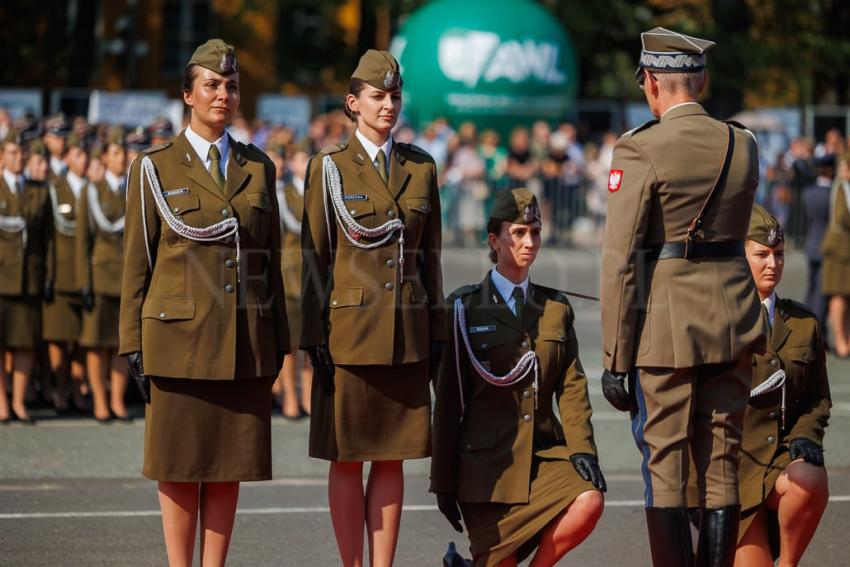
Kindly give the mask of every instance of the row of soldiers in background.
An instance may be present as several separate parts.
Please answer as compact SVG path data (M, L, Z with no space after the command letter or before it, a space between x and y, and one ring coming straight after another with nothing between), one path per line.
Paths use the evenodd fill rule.
M126 405L127 372L125 359L116 356L122 261L126 167L148 146L172 139L174 132L169 122L158 119L150 127L125 133L120 128L73 130L61 115L40 123L24 120L6 134L0 155L0 267L0 351L5 352L0 369L0 420L33 423L24 401L37 393L60 412L88 412L87 394L91 393L93 416L99 421L128 420ZM309 156L307 149L270 143L267 149L276 166L283 238L282 267L287 285L286 310L297 315L300 283L300 225L303 206L304 177ZM281 400L283 416L295 420L310 415L311 367L303 353L288 354L274 387L275 400ZM293 336L297 337L299 316L290 317ZM39 378L30 386L31 376Z

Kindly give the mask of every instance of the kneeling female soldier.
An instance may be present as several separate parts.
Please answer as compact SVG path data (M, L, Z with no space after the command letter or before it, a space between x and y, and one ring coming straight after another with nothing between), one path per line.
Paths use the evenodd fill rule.
M537 200L531 192L523 188L497 194L487 228L492 261L496 264L481 283L462 287L449 296L449 305L454 315L453 334L441 360L435 408L431 486L441 511L459 532L461 512L468 529L475 566L513 566L537 549L531 566L553 565L592 532L602 512L605 482L597 462L586 379L579 359L573 312L567 298L557 290L530 283L528 273L540 247L541 224ZM557 402L560 421L553 412L553 400Z
M742 508L735 565L751 567L773 566L773 557L781 556L780 565L797 565L814 534L828 499L827 475L824 468L822 441L829 417L831 404L826 367L824 344L816 318L808 308L794 301L777 297L775 288L781 282L784 263L784 238L778 221L757 204L753 212L746 245L746 253L770 329L768 348L766 354L755 356L751 398L746 410L739 473L739 488Z

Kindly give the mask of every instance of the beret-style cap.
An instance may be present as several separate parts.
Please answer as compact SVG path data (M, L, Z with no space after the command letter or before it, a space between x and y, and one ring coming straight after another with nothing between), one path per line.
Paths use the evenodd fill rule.
M686 35L660 27L641 33L642 48L638 70L643 69L659 72L695 72L704 69L706 57L705 53L716 45L714 42Z
M197 48L191 58L187 65L197 65L205 68L225 76L238 72L235 50L233 46L226 43L220 39L211 39L206 42Z
M777 219L771 214L761 205L754 204L747 236L748 239L770 247L774 247L784 241L784 233Z
M361 80L374 87L386 91L400 89L403 83L398 62L388 51L381 51L370 49L361 56L359 64L350 78Z
M534 194L529 190L525 188L517 188L510 191L501 191L496 194L490 214L489 220L498 220L518 224L524 224L528 225L541 220L540 212L537 200Z

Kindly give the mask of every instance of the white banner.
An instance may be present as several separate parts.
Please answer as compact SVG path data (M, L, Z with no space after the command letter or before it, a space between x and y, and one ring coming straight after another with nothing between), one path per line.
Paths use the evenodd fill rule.
M0 108L6 109L14 120L29 112L37 117L41 117L42 101L42 92L38 89L0 89Z
M89 102L88 121L92 123L101 123L116 124L128 127L147 126L158 118L164 117L172 121L176 132L182 126L182 102L169 99L164 93L153 91L126 91L110 92L94 90L91 94Z
M262 94L257 100L257 117L276 125L282 124L294 130L296 139L306 136L311 118L312 107L309 97L303 96L291 96L272 94Z

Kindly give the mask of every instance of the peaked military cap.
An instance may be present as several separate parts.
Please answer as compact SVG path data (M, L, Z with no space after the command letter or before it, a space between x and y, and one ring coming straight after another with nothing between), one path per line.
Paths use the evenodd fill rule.
M497 193L494 200L489 219L527 225L541 220L540 212L537 200L534 194L529 190L525 188L517 188L510 191L502 191Z
M403 82L398 61L387 51L381 51L370 49L361 56L359 63L351 77L353 79L359 79L376 88L387 91L401 88Z
M133 131L127 134L125 141L128 149L139 152L144 150L150 145L151 141L143 127L139 126Z
M219 39L211 39L206 42L197 48L191 58L187 65L197 65L205 68L225 76L236 73L238 69L234 47Z
M170 138L174 136L174 130L170 121L164 118L159 118L152 123L149 128L149 133L151 137L166 138Z
M48 133L63 137L68 135L70 132L70 126L62 113L60 113L46 120L45 125L46 134Z
M774 247L784 241L784 233L777 219L761 205L755 204L753 210L749 226L747 237L748 239L770 247Z
M641 34L642 49L637 74L642 69L647 69L658 72L696 72L705 68L706 52L715 46L714 42L689 36L661 27L657 27Z

